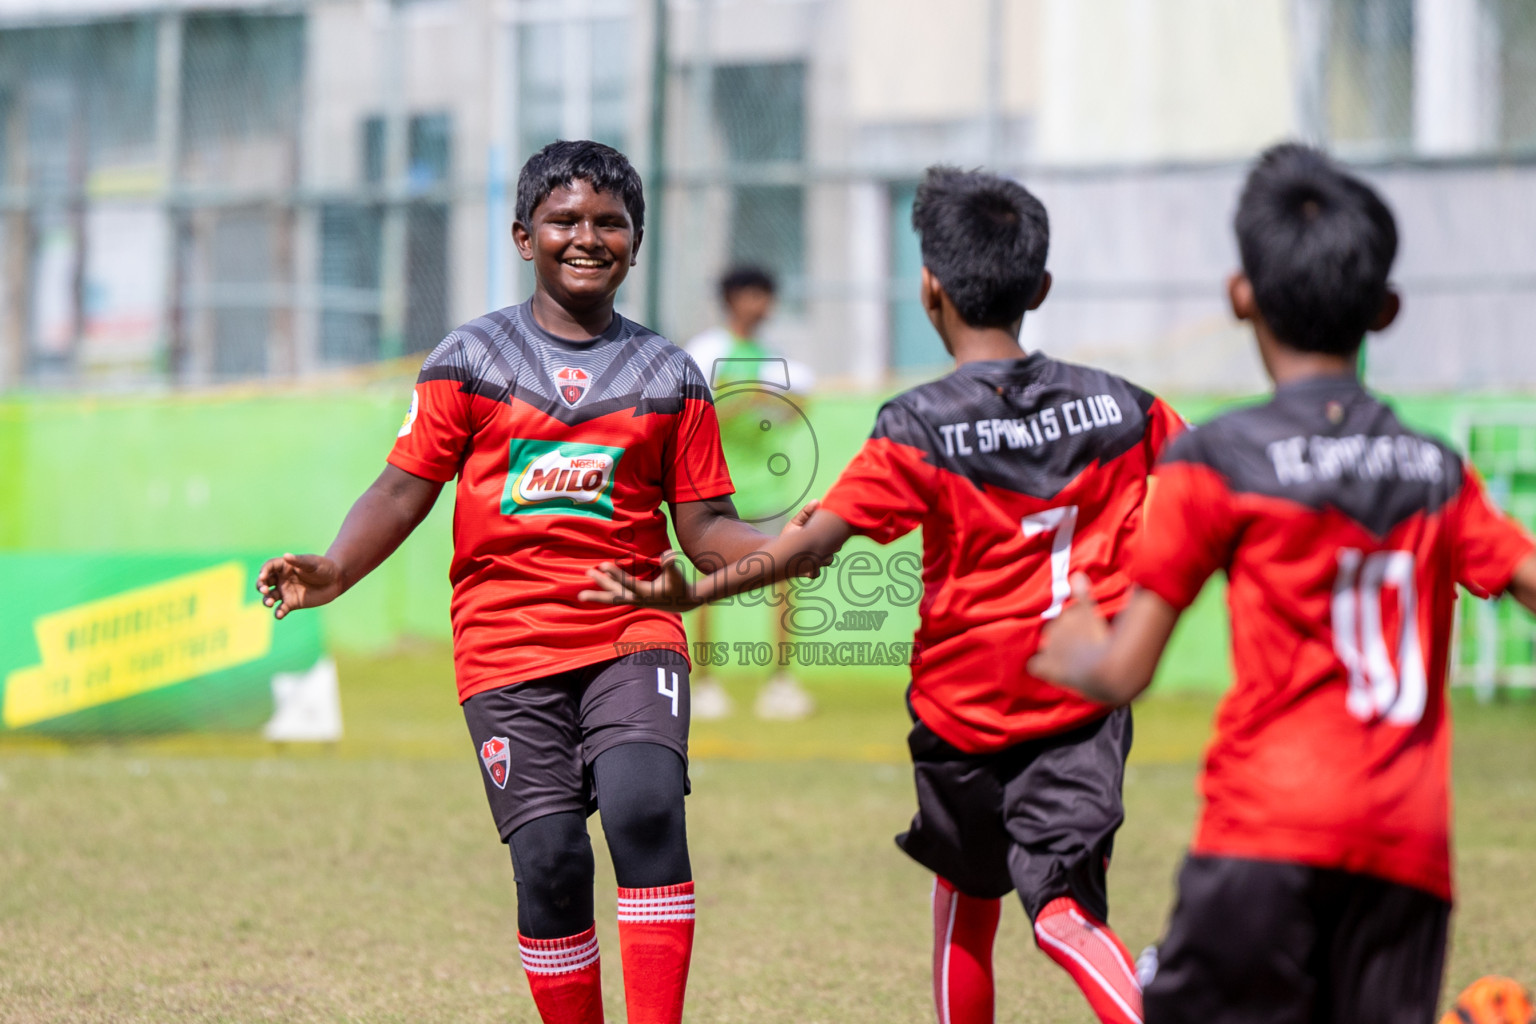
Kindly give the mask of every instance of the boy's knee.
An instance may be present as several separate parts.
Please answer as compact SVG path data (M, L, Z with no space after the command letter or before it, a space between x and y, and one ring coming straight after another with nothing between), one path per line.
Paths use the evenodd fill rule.
M518 891L519 929L527 936L537 938L555 938L577 933L591 923L595 860L583 816L576 814L561 814L535 820L515 831L509 842Z
M640 743L616 747L600 755L595 765L600 814L620 887L645 888L676 884L691 880L691 867L687 851L684 800L684 774L682 760L676 752L662 745Z
M641 848L654 847L681 841L685 833L683 801L670 799L666 794L657 792L652 799L637 798L619 807L605 808L603 812L603 827L610 840L619 839L627 845Z

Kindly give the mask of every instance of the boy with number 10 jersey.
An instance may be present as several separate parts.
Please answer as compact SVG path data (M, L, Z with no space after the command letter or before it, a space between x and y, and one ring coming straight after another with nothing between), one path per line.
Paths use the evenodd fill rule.
M1178 617L1215 571L1228 575L1235 680L1218 713L1201 780L1204 807L1145 1003L1148 1024L1430 1024L1436 1011L1451 907L1449 711L1445 688L1457 584L1484 598L1507 592L1536 609L1536 545L1521 527L1492 507L1476 474L1445 444L1407 429L1357 378L1357 350L1366 331L1387 327L1400 304L1387 279L1398 241L1392 214L1374 191L1314 150L1287 144L1265 153L1247 180L1235 221L1244 269L1229 282L1233 312L1251 323L1275 391L1268 403L1231 412L1179 437L1163 456L1131 573L1138 587L1111 627L1095 616L1088 581L1074 581L1074 602L1048 631L1034 671L1107 703L1124 703L1145 687Z

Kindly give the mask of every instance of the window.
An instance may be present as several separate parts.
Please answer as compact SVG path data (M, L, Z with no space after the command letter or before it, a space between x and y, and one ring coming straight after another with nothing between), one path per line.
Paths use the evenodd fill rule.
M916 192L916 184L902 183L891 187L890 261L891 277L889 282L890 334L889 367L898 375L916 375L947 364L947 355L939 338L935 335L919 297L922 262L919 237L912 227L912 215Z
M377 206L352 203L328 203L320 209L320 249L321 307L319 333L320 358L323 362L344 364L372 361L379 357L380 320L378 315L382 212Z
M450 175L451 137L451 117L447 112L412 117L409 122L408 159L408 180L410 189L414 192L424 191L448 182Z
M418 199L408 205L406 225L406 256L407 260L405 346L407 352L427 351L434 347L448 331L448 269L451 204L440 200ZM414 116L409 122L408 179L412 192L424 192L449 183L453 123L447 112Z
M220 13L188 16L184 31L183 86L183 126L188 145L193 147L221 138L269 134L296 135L300 124L303 72L303 17Z
M1413 139L1413 29L1413 0L1332 0L1327 82L1329 139L1345 148L1377 152L1409 149Z
M592 108L590 138L622 150L627 147L628 107L628 93L631 85L628 58L633 48L628 21L620 19L607 19L592 22L593 73L591 98Z
M1498 9L1500 44L1500 82L1501 98L1500 141L1504 148L1528 151L1536 149L1536 5L1527 0L1500 0Z
M802 62L760 64L716 67L713 92L717 123L725 141L727 158L733 164L803 160L805 145L805 67Z
M722 66L715 68L712 91L716 127L724 146L728 167L750 172L790 163L797 169L805 157L805 64L791 63ZM743 183L731 189L728 251L732 262L757 264L770 270L779 281L784 306L789 312L803 307L805 292L805 187L800 184L769 184Z
M361 161L363 182L369 185L378 186L383 184L386 176L385 125L384 119L379 116L365 118L363 125L362 154Z
M632 48L628 19L568 19L522 23L518 30L518 121L519 163L555 139L590 138L624 150L628 143L628 91L631 85L629 59Z
M213 306L212 371L217 378L264 375L268 365L267 347L272 319L270 307L259 297L262 288L274 279L273 255L274 251L273 223L266 211L255 209L227 209L220 212L214 224L208 246L210 283L218 294Z
M448 330L449 250L452 204L426 195L451 181L453 140L451 114L437 112L412 115L407 122L406 178L408 191L417 197L405 203L405 316L403 347L406 352L428 351ZM379 203L333 202L322 207L320 222L320 262L321 304L319 349L322 361L329 363L358 363L383 357L379 305L381 296L385 207ZM387 181L387 121L381 116L365 117L360 130L359 176L366 185L381 186Z

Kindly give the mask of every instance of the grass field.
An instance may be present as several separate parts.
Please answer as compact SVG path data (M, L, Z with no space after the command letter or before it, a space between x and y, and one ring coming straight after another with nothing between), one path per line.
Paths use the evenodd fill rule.
M0 1021L137 1022L227 1021L536 1022L517 960L511 871L484 804L476 763L455 704L447 652L425 649L341 665L348 738L327 749L275 749L254 739L187 738L73 748L13 740L0 744ZM807 724L768 725L744 716L695 728L690 826L700 910L688 1019L701 1022L917 1022L929 1020L929 877L891 844L913 809L899 689L853 684L817 688L823 712ZM1536 705L1457 705L1459 909L1447 989L1495 971L1536 983ZM1126 785L1128 813L1111 878L1114 923L1134 950L1157 937L1170 902L1171 881L1195 811L1193 781L1212 702L1154 696L1138 708L1137 743ZM999 1021L1050 1024L1093 1019L1065 976L1033 949L1021 909L1010 900L998 944ZM599 855L598 916L610 1020L624 1020L611 876Z

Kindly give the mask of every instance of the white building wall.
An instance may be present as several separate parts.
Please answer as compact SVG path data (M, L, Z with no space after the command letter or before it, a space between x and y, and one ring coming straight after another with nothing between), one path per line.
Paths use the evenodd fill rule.
M1239 4L1221 0L1045 0L1037 51L1040 68L1038 162L1049 164L1076 165L1221 159L1244 155L1295 131L1292 51L1288 0L1246 0Z

